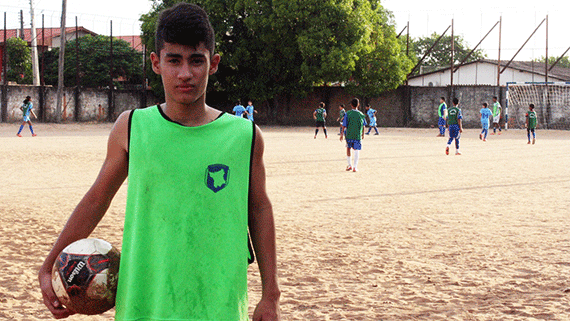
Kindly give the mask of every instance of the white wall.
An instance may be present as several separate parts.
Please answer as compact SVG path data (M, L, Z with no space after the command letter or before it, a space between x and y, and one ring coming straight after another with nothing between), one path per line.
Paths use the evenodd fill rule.
M496 86L497 82L497 75L498 71L496 65L484 62L480 62L462 66L454 75L454 85L489 85ZM450 70L447 69L440 72L432 73L421 77L417 77L409 80L409 86L449 86L451 83L450 74ZM529 72L516 70L517 69L508 68L501 74L500 83L501 86L506 86L507 82L540 82L545 80L543 76L537 75ZM549 81L563 81L550 76L549 76Z

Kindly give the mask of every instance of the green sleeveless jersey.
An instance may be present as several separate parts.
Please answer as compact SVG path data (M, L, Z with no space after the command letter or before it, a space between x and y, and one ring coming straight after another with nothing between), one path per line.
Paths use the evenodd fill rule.
M158 106L132 111L129 126L129 153L128 190L116 306L116 320L248 320L247 280L248 254L247 239L250 166L256 128L251 121L226 114L203 126L187 127L170 121Z
M535 129L537 125L537 115L535 111L529 111L526 116L527 116L528 120L528 128L533 129Z
M495 117L499 115L501 111L501 106L499 102L495 102L493 105L493 116Z
M445 102L443 103L441 103L438 108L438 115L441 119L444 115L444 113L447 108L447 106Z
M325 116L326 110L323 108L319 108L317 109L316 110L316 121L325 121Z
M353 109L346 112L344 124L343 124L346 128L346 140L361 140L365 117L363 113L358 110Z
M448 125L458 125L459 121L457 120L462 119L461 111L458 107L454 106L448 109L448 116L447 121Z

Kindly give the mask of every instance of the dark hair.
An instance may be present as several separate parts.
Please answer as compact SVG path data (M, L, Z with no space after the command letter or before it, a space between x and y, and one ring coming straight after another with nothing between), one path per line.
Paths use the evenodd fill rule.
M31 99L31 97L30 96L26 96L25 100L22 102L25 104L29 103Z
M455 97L454 99L453 97L453 104L456 105L459 103L459 99Z
M485 101L482 105L486 108L487 106L488 108L488 105Z
M210 51L210 55L214 55L215 45L215 37L213 28L209 20L208 15L202 8L194 4L183 3L179 3L172 7L164 10L159 15L155 33L155 51L159 56L165 42L178 44L193 47L197 47L200 43L204 43L205 47Z
M531 103L530 106L529 104L530 109L534 109L535 107L535 105Z
M445 98L444 97L440 97L441 100L445 101Z
M497 100L498 99L497 96L493 96L493 99Z
M344 108L346 106L343 104L341 104L338 106Z
M324 102L320 102L319 105L322 109L323 108L325 107L325 103Z
M351 105L354 107L358 107L359 103L359 99L357 98L353 98L351 101Z

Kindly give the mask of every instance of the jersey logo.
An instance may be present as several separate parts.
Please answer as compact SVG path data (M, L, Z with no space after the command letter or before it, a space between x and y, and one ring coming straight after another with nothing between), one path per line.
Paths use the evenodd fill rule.
M205 181L206 186L215 193L223 189L227 186L229 182L229 178L230 170L228 166L221 164L214 164L208 166L206 170Z

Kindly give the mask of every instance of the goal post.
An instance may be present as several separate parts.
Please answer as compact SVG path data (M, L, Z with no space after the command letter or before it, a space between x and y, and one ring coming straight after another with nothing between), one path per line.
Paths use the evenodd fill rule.
M524 128L525 124L525 115L531 103L535 105L535 111L537 112L539 125L543 128L556 129L570 129L570 82L507 82L505 114L505 127Z

